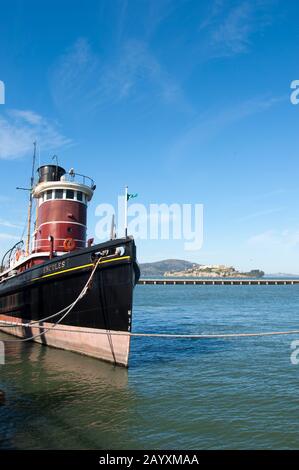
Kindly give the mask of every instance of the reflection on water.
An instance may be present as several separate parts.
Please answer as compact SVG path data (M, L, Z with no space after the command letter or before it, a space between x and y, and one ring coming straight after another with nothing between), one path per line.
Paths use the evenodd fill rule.
M298 420L299 416L298 396L299 366L293 366L290 361L290 342L298 337L281 336L235 340L202 340L133 338L129 370L113 366L85 356L32 343L11 343L6 346L7 365L0 367L0 388L6 392L7 403L0 408L0 448L36 448L137 449L155 448L159 449L262 448L299 448ZM299 287L293 286L138 286L136 290L133 329L139 331L190 333L252 332L297 329L299 313Z
M7 364L0 369L0 388L6 391L7 404L0 409L0 446L19 448L61 448L66 447L101 448L107 445L107 434L109 431L109 444L112 435L117 443L118 436L127 421L130 408L128 404L132 399L128 386L128 371L93 359L69 352L46 347L31 343L13 343L6 346ZM94 433L100 428L100 433Z

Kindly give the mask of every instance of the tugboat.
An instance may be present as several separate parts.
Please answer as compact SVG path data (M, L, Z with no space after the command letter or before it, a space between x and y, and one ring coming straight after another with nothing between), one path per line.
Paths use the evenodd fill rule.
M86 240L87 206L96 188L93 179L77 173L72 168L68 173L60 166L51 164L38 167L38 181L34 183L34 158L30 189L27 243L24 251L24 241L17 242L3 257L0 273L0 330L18 337L23 341L31 340L47 345L84 354L123 366L128 366L132 320L133 289L139 278L140 273L136 257L136 249L133 237L126 236L117 239L113 233L107 242L94 244L93 239ZM32 206L35 199L37 208L37 215L32 238L30 232Z

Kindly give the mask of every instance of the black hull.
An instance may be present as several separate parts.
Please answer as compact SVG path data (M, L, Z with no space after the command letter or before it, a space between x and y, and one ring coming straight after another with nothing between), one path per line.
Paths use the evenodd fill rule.
M127 357L122 357L119 362L113 351L110 355L97 350L97 344L105 340L99 333L118 332L131 332L133 289L139 277L135 245L132 239L119 239L67 254L53 259L4 281L0 285L0 320L7 321L25 323L32 321L39 321L38 328L19 326L15 328L0 325L2 331L24 337L30 337L38 333L43 328L52 328L47 333L37 338L39 342L63 348L80 352L127 366ZM87 293L59 325L52 327L62 315L49 320L44 324L41 320L59 311L72 303L78 296L89 278L95 261L100 256L100 263L95 273ZM128 335L114 336L115 350L118 342L124 342ZM81 335L85 346L80 349L78 345L79 336L72 342L76 335ZM116 254L115 249L122 247L123 254ZM99 334L94 339L87 334ZM55 338L55 330L60 339ZM59 332L63 330L63 339ZM93 340L96 343L91 346Z

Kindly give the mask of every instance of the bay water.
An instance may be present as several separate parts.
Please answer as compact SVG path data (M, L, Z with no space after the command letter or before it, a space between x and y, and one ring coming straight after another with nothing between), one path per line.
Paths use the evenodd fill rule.
M0 449L31 449L294 449L299 447L299 366L291 363L292 342L299 339L299 335L229 339L194 339L132 338L129 370L76 354L32 343L11 343L6 345L6 365L0 365L0 389L6 394L6 404L0 407ZM299 286L164 286L138 285L135 290L133 321L133 331L139 332L192 334L261 332L266 331L299 329ZM11 338L0 332L0 339Z

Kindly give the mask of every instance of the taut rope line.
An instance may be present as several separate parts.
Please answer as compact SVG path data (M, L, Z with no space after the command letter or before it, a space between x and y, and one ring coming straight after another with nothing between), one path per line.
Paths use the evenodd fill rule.
M144 333L120 331L106 330L101 331L97 331L93 330L94 331L82 330L81 333L104 335L108 334L118 336L143 337L176 339L228 339L252 337L258 337L275 336L286 335L299 334L299 330L275 331L268 332L246 333L238 333L216 334L193 334L159 333ZM26 323L12 323L3 321L0 321L2 327L10 327L19 326L30 327L30 324ZM56 331L72 332L74 331L66 328L55 328ZM53 326L47 329L46 331L55 327L59 322L56 322ZM26 338L27 341L33 338ZM11 340L14 341L23 341L21 340Z

